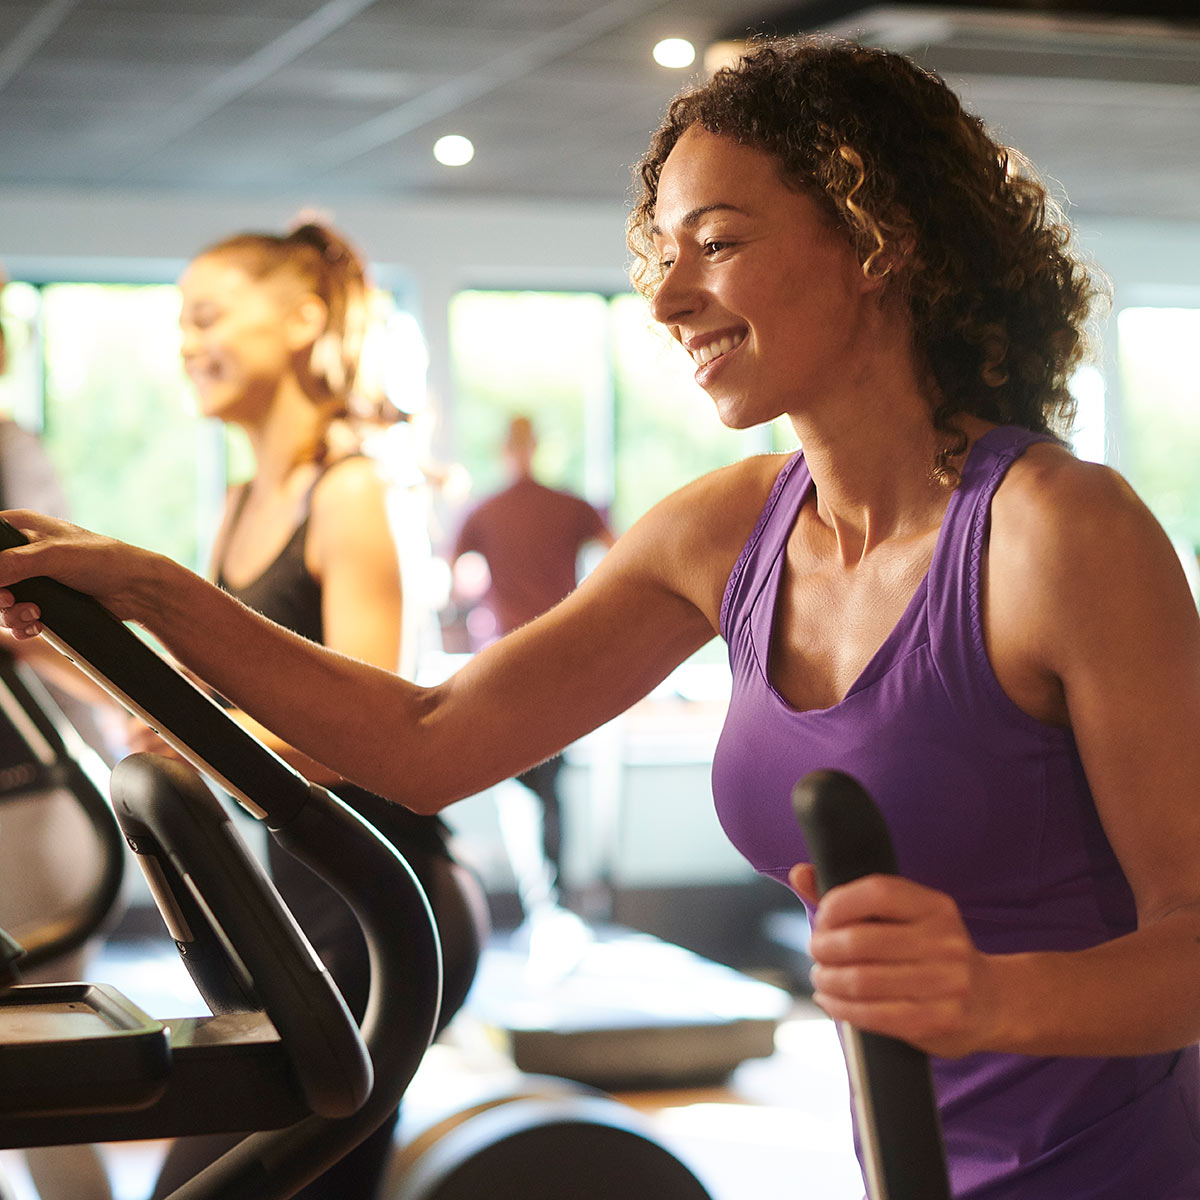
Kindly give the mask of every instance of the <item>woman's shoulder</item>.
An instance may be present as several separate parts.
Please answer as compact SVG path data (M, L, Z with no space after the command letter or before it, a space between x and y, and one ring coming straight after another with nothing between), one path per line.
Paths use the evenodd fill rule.
M309 534L307 542L309 553L322 562L331 555L377 554L392 545L389 512L389 488L378 463L367 455L347 455L326 466L314 484L309 503Z
M695 598L701 606L716 613L727 579L752 532L790 455L756 455L707 473L678 489L655 505L619 540L613 562L634 564Z
M1134 527L1155 523L1149 511L1123 476L1110 466L1080 459L1059 443L1043 442L1032 445L1012 463L993 500L993 523L1012 524L1032 535L1082 537L1110 522L1131 522Z
M387 482L378 462L366 453L357 451L340 455L323 465L312 486L312 506L315 513L318 508L353 506L362 503L380 503L387 493Z
M669 495L657 507L665 512L672 521L682 521L711 533L722 528L749 535L784 470L795 456L784 452L751 456L702 475Z
M1000 571L1024 579L1030 591L1057 592L1083 602L1098 588L1112 589L1120 578L1135 587L1179 570L1175 552L1162 526L1122 475L1109 466L1079 459L1062 446L1044 442L1031 447L1015 461L993 497L989 553Z

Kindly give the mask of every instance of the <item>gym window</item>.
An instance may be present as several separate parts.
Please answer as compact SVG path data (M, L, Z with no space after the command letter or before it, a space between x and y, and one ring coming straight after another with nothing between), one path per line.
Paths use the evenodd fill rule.
M520 411L531 416L539 430L538 473L546 484L573 489L608 511L615 529L624 530L667 493L701 474L755 452L795 445L788 427L733 432L722 426L708 397L693 383L690 359L651 319L644 300L636 295L531 291L462 291L450 305L449 331L455 388L451 440L473 480L473 494L484 495L504 481L497 453L509 416Z

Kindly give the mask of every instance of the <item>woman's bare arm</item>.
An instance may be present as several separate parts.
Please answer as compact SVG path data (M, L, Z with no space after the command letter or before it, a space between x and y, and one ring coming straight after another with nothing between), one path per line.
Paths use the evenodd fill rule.
M270 623L193 573L165 558L26 511L5 514L32 539L31 545L0 552L0 589L31 575L48 575L95 596L118 616L148 628L183 665L284 740L340 775L418 810L433 811L530 766L626 709L715 634L724 585L782 461L767 457L718 472L668 497L619 541L580 588L549 613L482 652L442 685L424 689L385 670L313 644ZM0 594L5 623L22 637L38 632L28 607Z

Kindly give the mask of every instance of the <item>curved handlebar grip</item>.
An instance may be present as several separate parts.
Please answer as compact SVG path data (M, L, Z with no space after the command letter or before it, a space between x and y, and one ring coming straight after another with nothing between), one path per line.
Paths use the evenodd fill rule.
M307 781L241 726L230 720L220 706L92 597L48 577L32 577L8 588L17 599L38 605L47 640L128 709L145 722L205 774L220 784L254 815L275 829L291 820L306 802ZM0 551L28 543L26 536L0 518Z
M849 1071L868 1191L871 1200L951 1200L941 1129L927 1056L908 1043L840 1023ZM820 893L868 874L897 874L896 857L886 823L867 791L853 777L837 771L816 771L799 780L792 792L793 810L809 848Z
M795 785L792 795L793 810L810 850L820 893L868 874L896 874L897 866L889 831L878 809L864 788L850 776L837 771L825 770L811 773Z

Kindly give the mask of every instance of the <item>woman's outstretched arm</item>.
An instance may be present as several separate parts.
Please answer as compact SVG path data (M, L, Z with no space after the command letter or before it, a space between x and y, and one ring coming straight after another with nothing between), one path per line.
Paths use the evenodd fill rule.
M276 626L173 560L25 510L4 514L31 542L0 553L0 603L4 623L20 638L41 632L35 607L15 603L6 586L37 574L52 577L95 597L118 617L145 627L189 670L289 744L352 781L420 811L434 811L539 762L635 703L716 632L722 589L779 465L754 462L708 476L663 501L622 538L580 588L550 612L474 657L446 682L427 688L304 639Z

